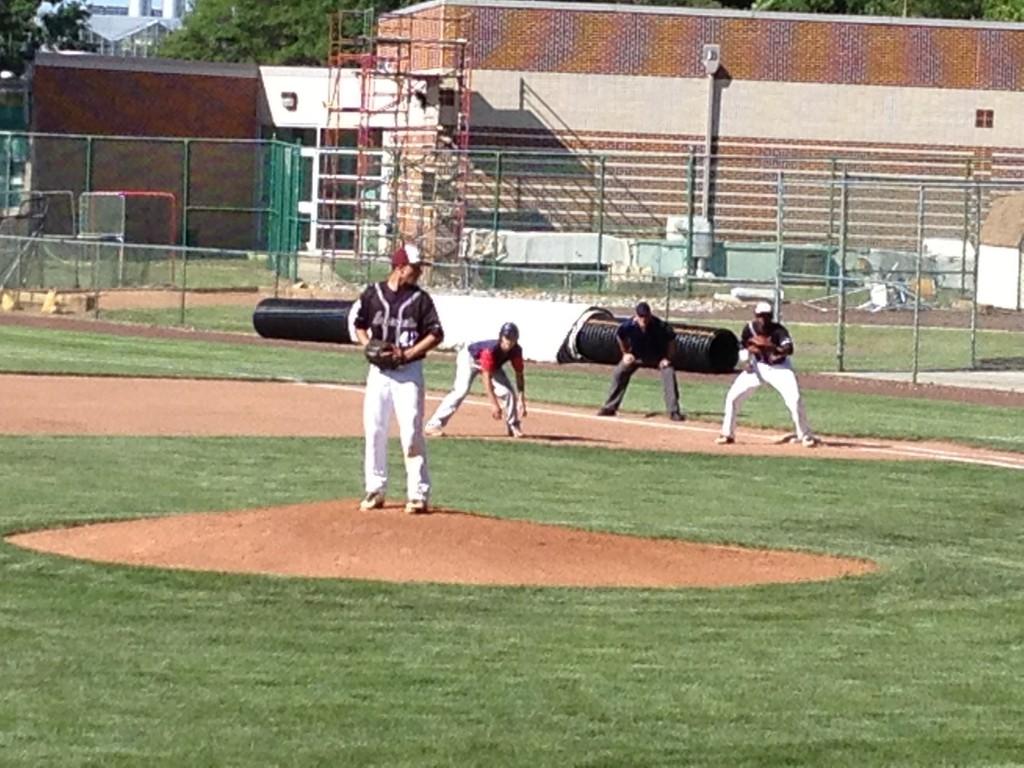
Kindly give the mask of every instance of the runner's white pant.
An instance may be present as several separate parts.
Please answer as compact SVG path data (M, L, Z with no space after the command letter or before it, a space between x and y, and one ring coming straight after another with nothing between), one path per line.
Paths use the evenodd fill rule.
M469 393L475 378L481 370L474 360L467 346L461 349L457 356L455 377L452 389L443 399L428 423L432 427L442 427L446 425ZM517 395L503 368L500 368L491 375L495 394L504 411L506 424L509 428L518 427L520 423L517 410Z
M752 368L739 374L727 393L721 434L728 436L734 435L738 413L744 401L765 382L781 395L794 423L798 439L812 435L807 419L796 376L790 361L787 357L782 363L772 365L762 362L754 362Z
M394 370L384 371L370 364L365 390L363 414L365 442L365 486L367 493L386 490L388 479L387 454L388 438L392 409L397 419L407 478L407 500L429 500L430 480L427 466L426 443L423 431L424 396L423 360L418 360Z

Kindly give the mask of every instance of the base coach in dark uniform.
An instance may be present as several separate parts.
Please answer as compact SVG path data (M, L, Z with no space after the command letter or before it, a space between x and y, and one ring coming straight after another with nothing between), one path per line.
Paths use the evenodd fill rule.
M680 411L678 385L672 359L675 348L675 332L670 325L653 314L648 303L642 301L636 306L634 316L622 323L615 334L622 356L612 375L612 383L607 399L597 415L614 417L619 409L633 374L642 366L657 367L660 371L666 408L668 416L672 421L684 421L685 415Z

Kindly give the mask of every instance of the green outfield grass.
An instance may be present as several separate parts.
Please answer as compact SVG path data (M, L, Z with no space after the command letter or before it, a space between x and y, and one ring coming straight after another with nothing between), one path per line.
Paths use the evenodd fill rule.
M237 305L185 306L185 326L199 330L241 332L254 333L253 316L255 307L260 299L255 295L251 306ZM180 308L147 308L112 310L103 310L101 305L100 318L109 321L171 327L181 325L182 312Z
M77 253L62 253L63 258L49 258L42 265L44 278L40 282L47 287L92 289L98 284L102 288L120 287L124 288L185 287L190 290L232 289L274 286L276 273L269 268L265 259L227 258L211 258L195 252L190 253L186 265L180 250L173 260L169 255L173 248L166 246L126 249L124 261L119 263L116 246L105 246L100 262L94 266L92 249L87 247Z
M6 766L358 765L403 766L681 766L984 766L1017 764L1024 753L1020 626L1024 626L1024 539L1017 472L952 465L701 456L459 440L430 443L436 503L475 512L633 534L792 548L873 558L883 568L877 575L828 583L712 590L481 588L239 576L99 565L31 553L0 543L0 761ZM4 467L0 531L356 496L360 490L361 440L0 437L0 466Z
M340 346L335 350L124 337L101 334L0 326L0 371L187 377L255 378L291 378L309 381L359 383L365 379L365 362L354 348ZM1019 409L808 390L804 394L813 427L823 434L916 440L940 439L1015 451L1024 451L1024 437ZM610 376L571 366L556 369L531 367L528 371L528 393L532 401L597 408L606 394ZM684 407L692 417L718 423L729 379L685 377L681 392ZM790 430L792 424L779 396L766 387L745 404L740 424ZM635 412L660 412L664 409L659 382L651 371L638 373L628 392L624 409ZM427 385L437 392L449 388L454 372L452 356L434 355L427 365Z
M844 371L911 371L914 343L912 327L847 325L845 330ZM918 341L919 371L964 370L971 368L970 329L950 328L921 328ZM829 324L785 323L795 341L797 353L794 359L801 370L813 372L838 370L837 351L837 326ZM981 330L976 333L977 357L980 364L997 363L1001 360L1015 360L1018 368L1024 365L1024 333L996 330ZM726 328L739 335L744 322L718 319L694 319L692 324Z
M912 369L913 349L913 329L908 327L848 325L846 329L844 356L844 371L908 371ZM919 337L919 370L924 371L969 369L971 364L970 333L968 329L922 328ZM792 323L787 325L795 338L798 352L796 359L801 370L812 372L837 370L836 342L837 330L835 325ZM256 297L252 306L218 306L185 307L185 325L202 330L253 331L252 318ZM1023 358L1021 333L993 330L982 330L977 332L976 355L981 365L998 365L1001 360L1015 360L1018 368ZM104 319L164 326L180 325L181 308L113 310L104 311L100 308ZM697 325L726 328L738 334L744 324L735 320L710 318L685 318L685 322Z

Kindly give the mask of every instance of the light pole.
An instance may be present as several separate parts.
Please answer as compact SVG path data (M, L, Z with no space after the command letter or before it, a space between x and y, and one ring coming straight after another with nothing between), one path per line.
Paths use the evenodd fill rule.
M705 219L710 222L710 189L715 103L716 89L715 78L721 64L720 55L720 46L716 44L705 44L702 50L701 61L707 76L707 101L705 143L703 170L702 199L702 213Z

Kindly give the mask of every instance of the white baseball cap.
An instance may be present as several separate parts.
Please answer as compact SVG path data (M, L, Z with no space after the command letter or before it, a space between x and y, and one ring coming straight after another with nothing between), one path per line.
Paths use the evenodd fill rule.
M769 315L773 314L773 309L771 304L765 301L762 301L757 303L754 309L754 314L757 315L767 314Z

